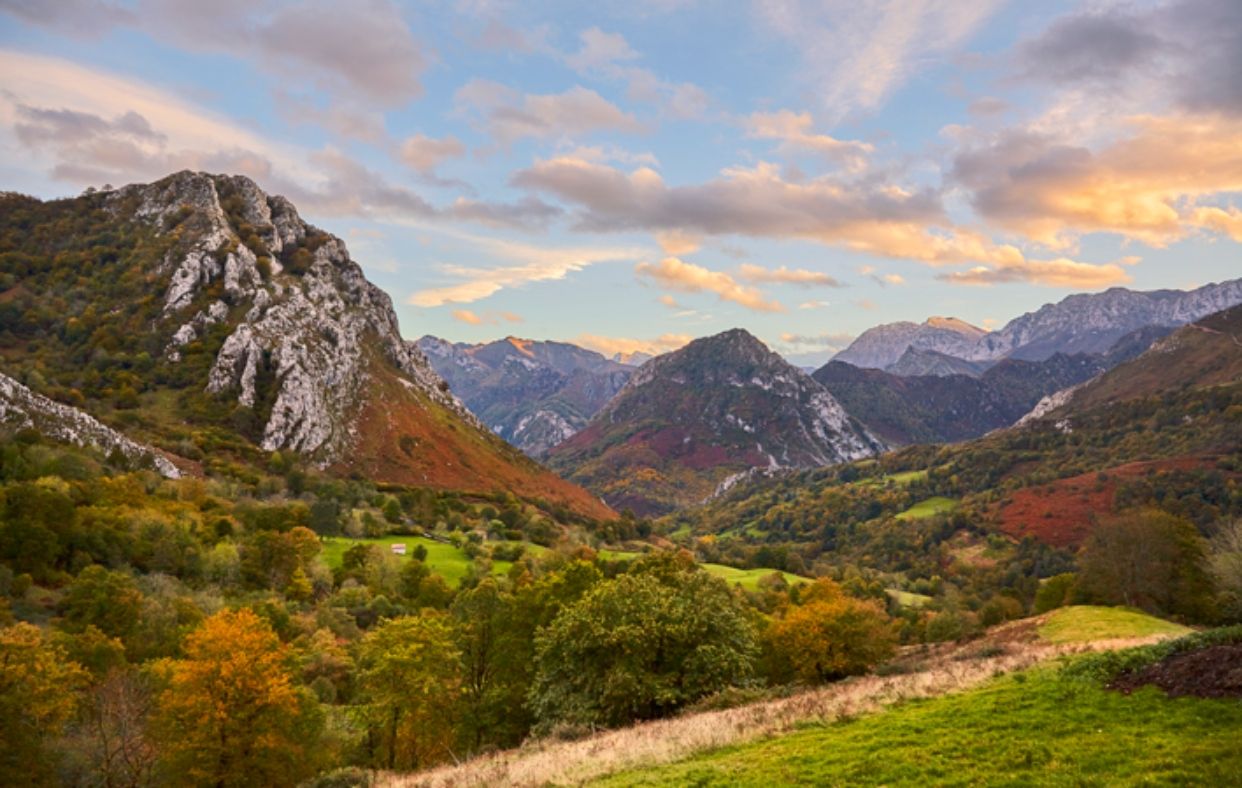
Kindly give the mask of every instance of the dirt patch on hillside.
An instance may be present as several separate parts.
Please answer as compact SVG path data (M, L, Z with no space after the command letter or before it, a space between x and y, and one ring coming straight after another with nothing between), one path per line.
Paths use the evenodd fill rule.
M1074 547L1080 545L1089 533L1097 517L1112 513L1118 488L1126 481L1164 472L1215 467L1215 459L1206 457L1185 456L1162 460L1130 463L1018 490L990 512L1001 531L1017 539L1029 536L1054 547Z
M1127 694L1143 686L1157 686L1171 697L1191 696L1205 698L1242 698L1242 642L1210 647L1192 652L1174 655L1141 670L1123 675L1110 684L1111 688Z

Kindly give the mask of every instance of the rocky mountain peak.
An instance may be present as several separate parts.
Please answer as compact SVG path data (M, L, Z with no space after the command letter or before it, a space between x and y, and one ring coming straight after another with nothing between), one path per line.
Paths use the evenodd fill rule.
M550 453L550 462L618 507L629 506L640 512L657 512L703 500L733 476L757 470L815 467L867 456L881 449L881 444L852 419L823 386L784 360L747 331L736 329L701 339L649 361L635 372L623 390L582 430Z
M833 358L863 368L887 369L898 363L908 350L925 351L960 357L968 353L986 332L960 319L948 317L931 317L921 324L905 321L881 325L865 331L848 347Z
M131 185L115 191L108 200L115 211L132 210L132 218L154 224L159 232L176 238L156 273L164 280L164 322L169 338L164 352L171 363L181 363L183 348L222 325L229 329L212 365L207 383L208 391L235 394L239 406L268 408L261 444L265 450L291 449L330 461L350 443L349 418L368 382L364 367L369 353L379 353L430 398L470 419L468 412L453 398L417 347L402 341L390 297L367 280L341 240L305 223L289 200L266 193L249 178L185 171L151 184Z

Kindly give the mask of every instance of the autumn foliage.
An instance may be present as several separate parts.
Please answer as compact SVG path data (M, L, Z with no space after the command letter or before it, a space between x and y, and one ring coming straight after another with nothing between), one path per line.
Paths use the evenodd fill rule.
M168 769L181 776L182 784L223 786L292 785L312 772L318 722L306 709L304 698L293 682L284 647L268 625L251 610L224 611L205 620L185 641L186 658L174 664L168 684L159 701Z
M789 607L783 616L775 620L766 633L765 643L773 676L814 684L862 673L893 655L897 641L896 629L884 610L876 604L847 596L837 583L821 578L802 594L802 604Z

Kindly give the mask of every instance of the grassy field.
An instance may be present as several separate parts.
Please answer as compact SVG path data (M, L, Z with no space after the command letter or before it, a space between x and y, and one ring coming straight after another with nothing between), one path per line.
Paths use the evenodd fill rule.
M452 545L423 537L401 536L387 536L373 539L356 539L341 537L325 539L321 555L328 566L334 569L342 565L344 553L351 547L357 544L380 545L387 546L397 543L407 544L407 559L411 556L416 545L423 545L427 550L426 564L434 572L441 575L452 586L456 586L466 575L473 562L462 550ZM493 561L492 574L506 574L513 565L510 561ZM527 550L536 553L546 550L540 546L527 544Z
M902 607L915 608L920 608L932 601L932 597L926 595L895 589L889 589L885 592Z
M939 514L950 512L956 508L958 504L957 500L937 496L921 501L900 514L896 515L897 520L910 520L926 518Z
M928 470L914 470L873 478L863 480L857 483L863 486L880 486L892 483L898 486L902 486L907 485L915 481L921 481L926 479L928 475Z
M758 584L761 578L771 574L776 570L768 569L742 569L716 564L702 564L704 569L710 573L726 580L730 585L739 584L745 589L752 591L758 590ZM780 572L788 584L811 582L808 578L786 572Z
M1157 635L1168 635L1179 636L1192 632L1189 628L1151 616L1136 610L1121 608L1086 606L1073 606L1053 611L1039 628L1039 633L1042 638L1053 643L1077 643L1120 638L1136 638Z
M727 581L730 585L739 584L745 589L751 591L757 590L760 579L777 571L770 569L741 569L719 564L705 563L701 565L706 571ZM601 549L597 551L599 557L608 560L629 560L640 557L643 553ZM808 578L787 572L780 572L788 584L811 582Z
M996 785L1235 784L1242 771L1242 748L1237 747L1242 726L1242 705L1235 700L1170 699L1150 687L1126 696L1095 684L1072 682L1058 675L1056 668L1046 667L995 680L981 689L931 699L911 701L886 712L836 724L819 725L763 742L722 749L660 768L622 773L594 784L614 786L667 785Z

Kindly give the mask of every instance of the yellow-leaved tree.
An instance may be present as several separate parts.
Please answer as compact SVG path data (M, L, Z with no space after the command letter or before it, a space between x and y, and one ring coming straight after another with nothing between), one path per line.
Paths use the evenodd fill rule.
M218 786L291 786L314 773L322 718L310 695L294 684L287 650L266 622L250 610L223 611L208 618L186 639L184 659L174 662L168 684L159 699L159 725L163 748L162 769L176 784Z
M78 691L84 687L88 677L86 671L68 659L63 649L48 642L38 628L27 623L0 628L0 785L32 785L55 784L54 761L50 749L51 743L75 713L79 704Z
M791 607L768 627L765 639L770 674L777 681L796 680L805 683L821 683L864 672L893 654L897 643L896 627L881 605L847 596L839 585L827 579L819 579L801 594L802 604Z

